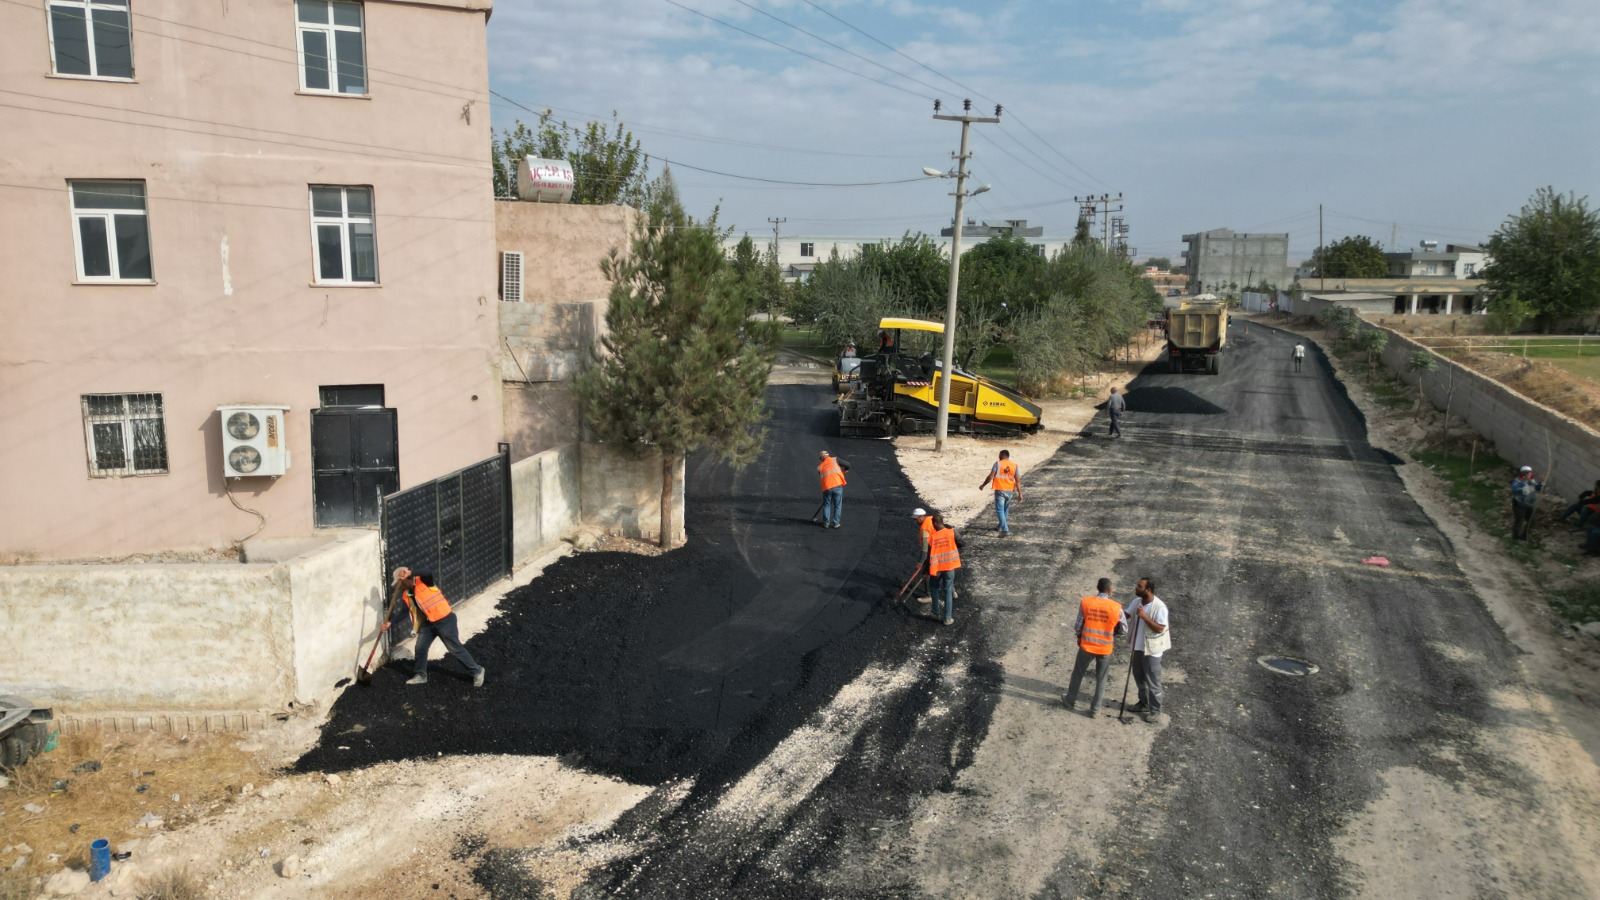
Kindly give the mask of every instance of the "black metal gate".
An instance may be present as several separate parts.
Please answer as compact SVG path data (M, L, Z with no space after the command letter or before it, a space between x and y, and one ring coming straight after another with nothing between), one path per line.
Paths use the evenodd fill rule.
M512 571L512 522L509 454L504 453L445 476L384 497L382 503L385 582L397 566L434 573L437 586L451 602L469 599Z

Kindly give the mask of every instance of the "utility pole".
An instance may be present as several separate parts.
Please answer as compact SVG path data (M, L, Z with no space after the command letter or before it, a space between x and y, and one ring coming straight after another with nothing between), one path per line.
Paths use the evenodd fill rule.
M788 220L785 218L769 218L767 221L772 224L774 233L773 252L775 261L779 251L779 245L781 238L780 231L781 225Z
M1112 224L1111 213L1123 211L1122 203L1123 198L1120 192L1117 196L1103 195L1096 197L1092 195L1082 198L1074 197L1074 202L1078 203L1092 224L1097 215L1101 215L1102 239L1102 246L1108 251L1112 250ZM1120 204L1114 209L1110 208L1112 203Z
M1318 212L1319 218L1319 241L1317 255L1317 268L1319 276L1319 292L1325 291L1325 264L1323 222L1323 205L1319 204Z
M940 114L941 101L935 100L933 119L944 121L960 121L962 126L956 178L954 225L952 231L951 262L946 315L944 325L944 337L936 422L935 452L943 452L948 432L950 382L953 370L964 204L966 194L967 163L970 158L968 137L971 123L999 123L1002 109L997 103L993 117L979 117L971 115L971 100L966 98L963 102L963 111L961 115Z

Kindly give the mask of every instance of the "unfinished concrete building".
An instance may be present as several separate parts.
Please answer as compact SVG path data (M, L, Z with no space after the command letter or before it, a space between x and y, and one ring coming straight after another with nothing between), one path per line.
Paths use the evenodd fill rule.
M1264 283L1275 287L1286 288L1293 282L1293 271L1288 262L1289 235L1285 233L1237 233L1224 228L1182 236L1186 246L1182 268L1189 294L1234 292Z

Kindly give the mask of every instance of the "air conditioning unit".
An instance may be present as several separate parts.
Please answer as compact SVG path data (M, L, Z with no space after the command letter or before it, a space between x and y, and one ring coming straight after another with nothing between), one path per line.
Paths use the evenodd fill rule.
M519 251L503 251L502 259L501 300L512 302L520 302L524 300L523 287L523 266L524 260L523 253Z
M222 429L222 459L225 478L281 477L291 465L284 429L285 412L291 407L287 405L258 404L218 406Z

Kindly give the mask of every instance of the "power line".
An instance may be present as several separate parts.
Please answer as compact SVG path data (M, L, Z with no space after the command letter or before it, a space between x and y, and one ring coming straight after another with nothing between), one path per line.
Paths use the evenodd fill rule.
M914 58L821 6L811 0L801 0L807 5L936 76L965 91L993 103L999 103L996 99L966 85ZM1105 187L1109 186L1051 144L1030 127L1013 109L1011 118L1016 121L1039 141L1086 176Z
M224 134L202 129L181 127L177 125L130 121L123 119L0 102L0 107L42 114L97 121L126 126L170 131L231 140L239 140L293 147L325 153L342 153L416 164L452 166L487 170L492 167L486 164L476 165L464 163L436 162L386 154L317 146L273 139Z
M670 159L663 156L650 157L661 160L667 164L724 177L770 184L789 185L808 187L865 187L911 183L926 180L920 177L895 180L847 183L828 183L785 180L735 174L694 165ZM529 112L536 112L517 101L492 90L490 94ZM671 4L674 0L665 0Z
M475 162L476 158L360 142L261 128L255 126L192 118L165 113L131 110L127 107L93 103L86 101L28 93L0 88L0 93L55 103L65 103L94 109L128 113L201 125L237 129L290 138L297 138L332 144L340 144L359 149L345 150L284 142L277 142L308 149L367 155L370 149L389 150L469 163ZM228 139L249 140L264 140L255 137L194 131L200 133ZM147 127L168 127L164 126L121 119L104 119L122 124ZM14 108L48 113L52 111L33 107L18 106ZM453 163L435 163L427 160L415 159L409 161L427 164L457 164Z
M162 196L146 194L147 202L152 201L277 210L304 213L308 211L309 206L298 206L175 196ZM481 224L493 221L488 218L474 218L398 213L376 212L374 219L407 219ZM70 189L64 186L60 187L0 182L0 188L6 188L57 193L67 193Z
M843 72L912 96L930 100L935 98L926 97L913 91L847 68L783 44L684 5L673 0L663 0L667 3L735 31Z
M300 66L299 53L297 48L220 31L130 10L131 17L188 29L246 43L258 45L290 54L292 58L286 59L258 54L152 30L127 26L129 32L149 35L161 39L191 44L282 64ZM367 79L372 82L449 97L455 100L482 98L482 91L450 85L413 75L365 66L364 71L382 73L451 89L454 93L446 93L380 79ZM0 0L4 3L37 12L38 4L12 0ZM324 67L307 64L307 69L327 74L331 71ZM96 27L113 27L97 22ZM462 93L469 95L463 99Z
M631 129L673 137L736 146L745 146L766 151L810 155L874 159L917 159L920 155L906 154L876 154L806 148L756 142L708 135L650 124L618 121ZM518 109L539 114L544 110L565 113L586 117L592 120L605 120L608 116L586 111L538 104L543 110L537 111L522 103L510 100L497 92L490 90L492 96L507 99L506 103L491 103L492 107L506 108L507 104L512 104Z
M892 74L937 92L940 88L907 75L837 44L799 26L778 17L743 0L733 0L737 3L831 47L886 71Z

